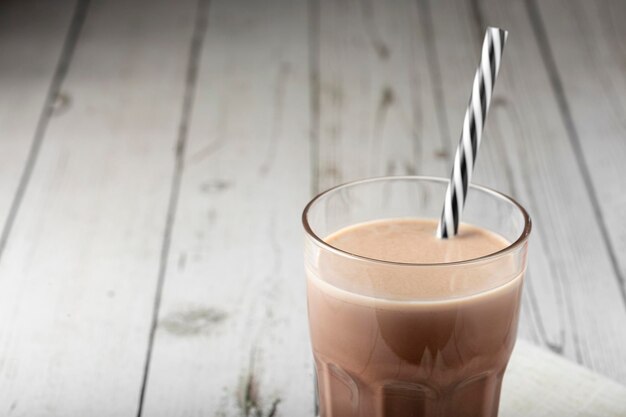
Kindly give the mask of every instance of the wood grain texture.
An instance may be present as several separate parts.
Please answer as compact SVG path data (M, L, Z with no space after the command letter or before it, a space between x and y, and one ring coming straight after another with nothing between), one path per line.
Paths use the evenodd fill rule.
M37 2L5 1L0 6L0 217L2 231L0 238L0 257L10 232L15 213L18 209L39 144L51 115L64 110L64 96L58 94L58 86L63 76L63 70L72 51L74 33L71 28L81 24L82 18L74 0L55 2Z
M203 415L230 416L313 415L313 381L306 314L302 260L302 234L299 215L309 197L309 79L307 41L307 2L289 0L253 3L240 1L214 0L209 5L207 29L200 54L197 82L189 124L180 193L163 289L163 294L143 410L144 416L174 416Z
M589 189L596 203L596 214L603 229L607 250L610 254L626 301L626 222L623 217L626 212L626 166L623 162L626 158L626 29L623 24L626 19L626 3L619 1L588 2L582 1L531 2L528 6L535 11L534 25L537 33L546 33L543 42L545 54L544 60L552 60L553 83L561 99L561 107L571 131L570 136ZM626 347L623 353L626 361Z
M426 15L418 12L416 2L408 0L394 3L394 7L371 0L352 0L344 1L320 0L319 28L315 36L319 37L318 70L320 102L317 161L319 165L317 183L320 190L347 181L370 176L415 174L446 175L449 156L453 141L449 137L447 114L434 112L440 103L442 85L438 78L436 52L423 40L432 36L432 27Z
M485 26L498 25L511 31L475 175L475 181L510 193L528 207L535 221L520 332L523 337L621 382L626 382L626 316L624 274L626 270L625 165L626 64L623 25L626 3L615 0L596 1L402 0L384 3L373 0L181 0L13 2L0 4L0 221L5 222L0 246L0 415L64 416L68 415L266 417L313 415L313 389L302 261L300 213L312 192L365 176L412 174L447 176L458 139ZM624 387L523 342L516 349L504 387L502 416L624 416Z
M25 416L136 415L161 248L185 70L185 52L190 41L194 7L193 2L178 2L175 11L165 1L111 1L91 4L72 59L72 65L61 88L69 106L50 120L31 178L0 265L0 414Z

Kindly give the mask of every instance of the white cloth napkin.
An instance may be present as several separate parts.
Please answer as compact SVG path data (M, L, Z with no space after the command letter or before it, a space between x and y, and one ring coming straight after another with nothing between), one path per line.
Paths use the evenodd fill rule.
M525 340L518 340L504 379L499 417L626 417L626 387L546 350L535 346Z

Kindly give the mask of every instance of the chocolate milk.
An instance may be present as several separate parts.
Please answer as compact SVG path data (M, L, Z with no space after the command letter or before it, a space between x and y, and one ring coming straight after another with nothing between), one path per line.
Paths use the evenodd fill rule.
M522 276L506 257L450 267L437 264L473 259L494 253L508 246L508 242L491 231L463 224L458 236L447 241L435 238L436 221L432 220L394 219L359 224L338 231L325 239L327 243L346 252L383 261L430 264L425 266L398 265L354 260L331 252L321 252L315 268L307 267L309 322L318 381L321 417L496 417L498 408L500 385L516 337Z

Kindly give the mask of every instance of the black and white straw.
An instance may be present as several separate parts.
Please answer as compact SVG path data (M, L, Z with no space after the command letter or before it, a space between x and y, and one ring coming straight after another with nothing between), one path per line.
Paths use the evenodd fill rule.
M473 86L467 110L465 116L461 137L456 153L450 181L446 193L443 211L437 231L437 236L444 239L457 234L461 216L481 139L486 116L488 111L495 82L499 69L503 50L508 34L505 30L489 27L486 32L482 48L481 59L474 78Z

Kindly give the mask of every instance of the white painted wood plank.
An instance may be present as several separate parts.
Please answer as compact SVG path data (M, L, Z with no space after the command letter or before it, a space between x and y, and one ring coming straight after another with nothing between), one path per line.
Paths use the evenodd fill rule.
M588 171L606 229L608 239L613 251L616 265L621 275L622 285L626 294L626 216L626 137L626 25L626 2L614 1L573 1L532 2L538 10L537 24L543 24L547 37L545 43L555 63L557 76L561 83L565 101L580 145L581 156ZM626 358L626 346L622 352Z
M0 414L25 416L136 415L141 385L168 201L184 81L186 58L195 8L192 1L167 2L155 0L131 2L122 1L92 2L63 89L70 106L50 121L34 171L0 266Z
M75 1L39 2L14 0L2 2L0 10L0 223L6 221L38 125L55 72L74 10Z
M251 2L216 0L210 2L208 26L202 50L178 204L143 412L144 416L237 415L256 415L255 408L267 417L276 403L277 415L288 416L313 415L313 381L307 323L302 250L302 234L299 215L310 195L309 110L309 78L307 40L307 5L305 1L279 0L268 2Z
M321 0L319 30L319 82L320 100L318 137L319 143L319 169L318 188L322 190L346 181L372 176L413 174L448 175L448 157L451 148L446 115L435 112L442 88L437 77L437 62L424 39L433 33L426 15L418 13L416 2L408 0L389 4L372 1L349 0L345 1Z
M524 341L518 341L509 364L503 385L500 413L501 417L560 417L564 416L589 417L626 417L626 387L552 353Z

